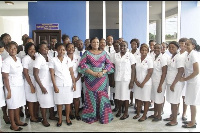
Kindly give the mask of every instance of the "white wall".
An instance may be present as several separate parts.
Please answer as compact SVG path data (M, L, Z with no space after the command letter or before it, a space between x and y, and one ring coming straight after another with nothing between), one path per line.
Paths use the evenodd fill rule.
M22 42L21 38L23 34L29 34L28 17L29 16L2 16L4 17L0 17L0 35L4 33L7 33L11 35L11 37L12 41L18 42L16 43L21 46Z

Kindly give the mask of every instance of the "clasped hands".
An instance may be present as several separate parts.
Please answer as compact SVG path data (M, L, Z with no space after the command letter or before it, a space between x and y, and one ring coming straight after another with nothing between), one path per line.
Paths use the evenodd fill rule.
M92 75L95 77L101 78L103 76L103 72L92 72Z

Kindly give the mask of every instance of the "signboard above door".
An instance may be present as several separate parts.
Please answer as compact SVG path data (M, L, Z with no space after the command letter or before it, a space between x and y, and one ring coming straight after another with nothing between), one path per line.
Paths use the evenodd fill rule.
M59 24L57 23L48 23L50 24L46 23L48 24L36 24L36 30L59 30Z

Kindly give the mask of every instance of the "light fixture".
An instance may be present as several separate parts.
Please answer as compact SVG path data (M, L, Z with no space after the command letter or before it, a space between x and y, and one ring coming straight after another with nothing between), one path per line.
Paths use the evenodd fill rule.
M14 2L9 1L5 1L5 4L10 5L14 5Z

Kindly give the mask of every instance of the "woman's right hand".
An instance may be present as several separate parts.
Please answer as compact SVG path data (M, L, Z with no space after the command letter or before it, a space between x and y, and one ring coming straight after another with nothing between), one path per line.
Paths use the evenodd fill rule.
M31 93L35 93L35 87L34 86L30 86L31 92Z
M11 97L11 90L9 90L7 94L7 99L10 99Z
M59 93L59 90L57 86L55 88L54 86L54 91L55 93Z
M41 90L43 94L48 94L48 93L45 87L41 87Z
M92 72L92 74L94 77L98 77L98 72Z

